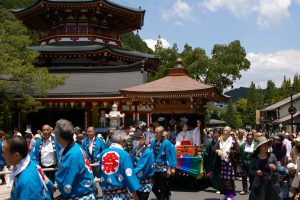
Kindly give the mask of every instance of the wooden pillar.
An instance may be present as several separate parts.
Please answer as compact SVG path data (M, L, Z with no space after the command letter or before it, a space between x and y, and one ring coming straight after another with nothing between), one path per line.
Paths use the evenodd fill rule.
M88 126L88 111L86 108L84 111L84 128L87 128Z
M137 101L134 102L135 109L134 114L135 118L134 122L136 126L138 125L139 115L138 117L138 112Z
M149 127L151 123L151 113L148 112L146 115L147 117L147 121L146 124L147 122L147 127Z

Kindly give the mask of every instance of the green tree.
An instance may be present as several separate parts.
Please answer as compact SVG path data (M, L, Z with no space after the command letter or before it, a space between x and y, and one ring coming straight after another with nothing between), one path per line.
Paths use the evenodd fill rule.
M300 77L297 73L296 75L295 73L293 81L294 92L295 94L300 92Z
M246 57L246 51L241 45L239 41L234 41L226 45L222 45L218 44L214 45L212 52L211 65L208 65L208 73L206 78L205 83L215 86L222 93L224 89L233 86L234 81L241 78L241 71L247 71L250 67L250 61Z
M290 89L289 89L291 85L291 81L290 79L286 79L285 75L284 78L284 79L282 83L280 88L279 89L279 93L278 93L280 100L284 99L290 96Z
M256 119L256 110L258 109L259 105L258 105L259 100L259 96L258 91L256 88L255 84L252 81L248 92L247 101L247 112L245 113L246 117L245 120L246 124L255 125Z
M24 99L22 106L24 110L30 110L30 108L40 105L36 102L32 101L32 95L41 96L45 96L48 90L64 83L65 77L52 75L48 73L47 68L36 68L31 64L35 62L39 52L32 51L27 48L28 46L32 45L32 40L30 32L18 21L14 19L13 15L4 8L0 6L0 13L2 13L0 23L0 88L1 96L6 100L0 102L1 103L0 107L11 108L14 96ZM3 115L0 119L3 119ZM0 122L0 123L7 123L5 122Z
M246 124L246 120L247 116L246 118L247 108L248 100L245 98L240 98L242 99L238 99L235 103L237 111L239 114L241 118L242 122L242 123L243 128Z
M207 104L205 106L205 111L204 116L206 124L207 123L212 119L220 119L220 117L219 117L221 109L216 107L212 102L207 102Z
M231 99L230 99L227 106L224 110L220 115L221 115L221 119L227 122L227 126L228 125L233 128L238 128L242 127L243 123L240 115L237 111L233 104Z
M268 80L267 85L265 92L264 103L267 105L271 105L275 103L276 97L276 89L277 91L275 84L272 80Z
M39 0L0 0L0 4L7 8L11 9L14 8L24 8L29 6L32 5L38 1Z
M159 40L156 46L155 55L160 59L161 63L160 69L158 71L155 75L156 76L150 75L149 80L154 80L168 75L168 71L167 69L174 66L177 56L180 56L183 60L183 64L188 70L189 75L193 78L207 84L214 86L221 92L226 88L233 87L233 82L240 78L241 78L241 71L248 70L250 67L250 63L247 59L245 49L241 46L239 41L234 41L226 45L214 45L212 52L212 58L208 57L203 49L199 48L193 49L190 45L186 44L182 53L178 53L177 45L175 45L171 48L164 49L162 45Z
M208 70L209 68L208 67L210 64L210 60L206 54L205 50L198 48L192 49L192 47L187 44L185 44L183 52L179 55L181 56L183 60L183 64L188 70L189 76L193 78L202 82L206 82L205 81L207 78Z
M137 51L145 53L153 54L154 53L140 37L139 35L135 35L134 33L130 32L128 33L123 33L121 36L121 40L122 46L123 48Z
M168 75L168 69L174 67L176 63L176 60L178 56L178 49L176 44L169 48L164 48L161 41L158 38L157 43L155 46L155 55L160 61L160 65L157 71L155 72L150 73L148 76L148 80L151 81L164 77Z

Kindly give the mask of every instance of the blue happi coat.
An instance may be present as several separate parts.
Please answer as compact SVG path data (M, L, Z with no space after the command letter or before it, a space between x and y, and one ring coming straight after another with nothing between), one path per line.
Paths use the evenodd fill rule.
M155 159L155 170L158 171L167 171L168 168L176 168L178 164L177 161L177 156L175 147L171 142L166 139L163 138L159 148L157 151L156 147L157 149L156 142L157 144L157 139L151 141L151 143L150 148L154 155Z
M90 164L85 154L83 149L77 143L73 143L67 146L62 152L59 169L56 173L55 176L58 188L63 197L67 198L71 198L75 199L75 197L80 197L88 194L92 192L94 185L94 178Z
M95 136L94 140L92 156L89 152L89 148L88 146L89 142L89 138L85 138L82 142L81 146L84 150L90 162L95 162L99 160L101 152L106 149L106 146L102 139L96 136Z
M155 169L154 164L154 156L152 152L149 148L147 148L143 151L141 155L136 155L136 148L134 148L132 152L132 157L134 164L134 172L139 180L147 179L152 177L154 173ZM139 158L139 159L136 158L140 157Z
M2 143L0 140L0 171L3 169L6 164L6 162L3 156L2 155Z
M43 137L41 138L35 143L34 147L30 153L30 158L35 161L38 165L41 165L41 156L40 147L43 141ZM52 135L50 136L52 141L54 141L55 149L56 152L55 153L57 163L57 165L60 159L60 155L59 153L61 149L61 147L57 141L55 137L55 136Z
M152 176L154 175L155 170L154 159L155 161L154 156L152 152L147 146L145 143L142 147L143 148L138 147L133 149L132 158L134 162L134 172L137 176L140 182L141 186L142 187L138 190L141 192L145 192L145 193L153 191L152 190L153 184L152 180Z
M99 159L100 164L101 186L103 190L107 190L115 188L129 188L130 192L134 192L138 190L141 186L135 174L133 164L130 156L119 144L112 143L110 147L102 152L100 156L100 161Z
M32 161L30 161L29 165L26 167L24 171L17 175L11 194L11 200L38 200L36 199L45 200L50 200L52 195L53 187L53 185L51 181L44 175L40 167L36 165L36 163Z

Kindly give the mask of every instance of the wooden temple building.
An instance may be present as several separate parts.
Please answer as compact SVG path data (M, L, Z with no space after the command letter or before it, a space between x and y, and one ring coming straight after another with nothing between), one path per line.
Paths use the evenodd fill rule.
M17 106L16 127L24 129L30 125L33 131L40 129L42 125L46 123L53 125L59 118L65 118L73 122L74 126L86 127L91 125L98 127L101 113L109 113L114 103L118 104L118 110L125 114L125 118L122 123L129 126L138 121L145 121L148 126L151 120L157 120L158 116L164 115L171 118L189 115L194 119L203 119L204 105L209 101L226 101L227 97L218 92L214 87L204 84L189 77L186 70L181 64L180 59L175 67L170 69L170 74L166 77L146 84L148 71L156 71L160 61L152 55L134 51L130 51L122 48L120 37L122 33L131 32L142 28L144 21L145 10L131 8L120 5L108 0L39 0L32 6L14 11L15 16L30 29L39 33L39 46L28 47L41 53L35 65L37 67L46 67L50 73L56 74L67 75L65 84L49 91L47 98L36 97L37 100L43 103L44 108L31 113L22 113Z
M108 113L115 102L119 109L127 115L124 123L130 124L137 119L137 111L144 122L152 109L144 107L133 108L131 99L121 96L120 89L138 85L145 83L147 79L147 72L156 70L160 62L152 55L123 49L119 38L122 33L130 32L141 29L144 22L145 10L131 8L120 5L108 0L39 0L32 6L22 9L14 10L14 15L30 29L36 31L39 35L39 46L28 47L41 53L35 65L37 67L46 67L50 73L68 75L64 85L51 90L46 98L35 97L42 102L45 108L32 113L22 113L18 109L16 119L16 126L24 130L26 126L31 125L32 130L40 129L42 124L46 123L53 125L58 118L68 118L75 126L86 127L91 125L98 126L101 109Z
M229 97L222 94L214 87L200 82L188 76L186 68L182 64L182 59L177 59L177 63L174 67L169 69L169 75L163 78L151 82L136 86L123 89L121 91L124 97L128 97L138 104L142 104L149 105L152 110L152 120L156 120L161 116L167 120L171 120L180 121L181 118L186 118L191 120L187 123L192 126L195 126L198 119L204 121L205 104L210 101L215 102L223 102L227 101Z

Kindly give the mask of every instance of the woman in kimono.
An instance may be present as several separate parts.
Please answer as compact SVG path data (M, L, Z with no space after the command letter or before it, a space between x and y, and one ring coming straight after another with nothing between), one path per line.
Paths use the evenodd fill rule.
M257 145L254 152L253 157L250 163L249 172L254 177L254 179L249 197L249 200L282 200L282 194L279 182L279 177L275 170L276 170L277 166L277 161L276 157L273 153L269 153L268 150L271 145L271 141L267 139L263 136L256 138Z

